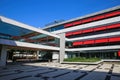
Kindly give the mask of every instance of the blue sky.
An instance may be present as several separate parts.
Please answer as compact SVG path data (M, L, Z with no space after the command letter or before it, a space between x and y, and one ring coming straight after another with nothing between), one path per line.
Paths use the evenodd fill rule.
M3 16L16 20L21 22L35 27L39 27L43 28L45 24L47 24L56 20L60 20L62 19L66 20L74 18L85 15L92 13L109 8L120 5L120 0L0 0L0 15Z

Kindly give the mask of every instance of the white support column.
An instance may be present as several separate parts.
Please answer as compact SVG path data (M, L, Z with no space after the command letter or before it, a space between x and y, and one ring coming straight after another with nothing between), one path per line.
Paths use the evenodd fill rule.
M40 51L38 50L36 54L37 61L39 59L39 55Z
M6 66L6 65L7 57L6 59L7 55L7 47L6 46L2 46L1 49L0 62L0 66Z
M60 48L59 59L60 63L62 63L64 59L65 51L65 33L61 33L60 35L59 33L60 39Z

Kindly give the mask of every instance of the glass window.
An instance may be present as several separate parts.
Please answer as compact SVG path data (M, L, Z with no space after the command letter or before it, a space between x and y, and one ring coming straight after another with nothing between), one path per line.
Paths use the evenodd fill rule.
M50 28L51 33L53 31L54 31L62 29L64 29L64 27L65 26L62 25L58 26Z
M26 42L32 43L45 45L54 46L59 46L59 43L58 45L59 39L56 38L45 34L39 33L34 31L19 27L19 26L12 25L7 23L1 22L0 23L0 39L6 39L13 40L17 41ZM58 43L57 41L55 40L58 40Z

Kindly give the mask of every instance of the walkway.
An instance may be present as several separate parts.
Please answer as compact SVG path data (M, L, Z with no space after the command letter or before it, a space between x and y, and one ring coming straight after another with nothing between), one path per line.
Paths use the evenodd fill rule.
M106 63L95 65L87 65L71 64L67 64L51 63L23 63L25 64L20 65L22 64L16 65L9 65L5 68L0 68L0 80L120 80L120 64L106 64Z

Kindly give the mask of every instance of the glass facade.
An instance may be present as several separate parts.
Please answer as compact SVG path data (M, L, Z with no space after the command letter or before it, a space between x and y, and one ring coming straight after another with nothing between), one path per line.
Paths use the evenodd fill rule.
M23 42L33 43L38 44L47 45L52 46L59 47L59 39L45 34L40 33L30 30L23 28L22 28L18 26L13 25L1 22L0 23L0 39L6 39L18 41Z
M66 43L65 47L67 48L71 48L73 46L71 41L66 41Z
M120 56L118 54L118 50L111 50L113 51L109 50L107 51L87 51L81 52L77 51L73 52L66 52L68 56L68 58L82 57L89 58L94 58L107 59L120 59Z
M50 32L59 30L64 29L64 26L62 25L54 27L53 27L46 29L46 30Z
M47 60L52 61L52 54L53 56L52 51L46 51L48 50L44 51L45 50L41 51L40 52L41 57L40 55L39 60L45 61L49 61Z
M33 44L37 44L40 45L38 44L54 47L59 47L60 44L59 43L60 39L59 41L59 38L56 38L52 36L47 35L42 33L36 32L35 31L24 28L17 26L7 23L0 21L0 39L11 40L22 42L33 43ZM47 51L49 50L42 51L41 49L40 53L38 49L26 48L18 46L8 46L7 49L8 47L8 52L7 50L8 55L7 55L8 60L12 60L13 62L15 61L19 61L34 60L41 60L39 59L46 60L44 59L48 60L52 60L52 51ZM0 59L1 57L1 45L0 47ZM37 52L38 50L39 54Z

